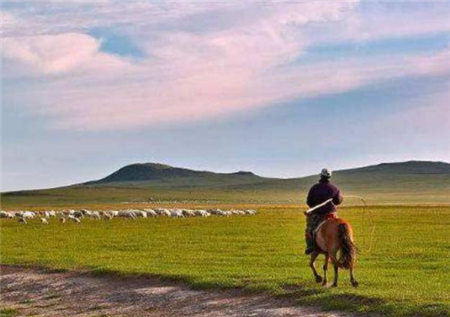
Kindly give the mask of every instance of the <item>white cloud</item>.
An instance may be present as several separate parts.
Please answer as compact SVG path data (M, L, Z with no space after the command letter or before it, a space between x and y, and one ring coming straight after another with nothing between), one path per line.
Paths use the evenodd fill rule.
M3 10L0 10L0 12L2 28L14 27L18 22L17 18L12 14Z
M92 60L99 51L99 42L88 35L82 34L68 33L70 34L40 36L32 37L6 38L2 41L4 57L11 60L31 66L44 73L55 74L68 72L84 66Z
M42 74L55 75L70 73L77 73L85 71L92 72L98 71L100 66L109 71L126 63L113 56L100 52L100 41L86 34L68 33L56 35L44 35L29 37L2 38L3 57L8 61L14 62L17 68L22 68L21 74L34 75Z
M450 73L450 49L447 49L437 54L434 54L415 59L414 64L415 64L415 68L418 73L425 74L445 75Z
M30 110L54 118L54 123L58 128L99 130L116 129L134 129L149 126L223 117L242 111L268 106L285 101L351 90L369 83L409 75L435 75L437 70L441 71L446 57L408 57L398 56L319 61L307 65L295 62L308 46L317 41L302 29L311 25L327 25L329 36L345 37L340 29L349 17L353 19L354 1L323 2L277 3L268 2L256 9L250 2L251 11L243 4L190 4L184 5L177 3L166 5L138 2L117 7L106 4L94 5L93 11L80 16L66 12L58 16L49 8L51 14L31 17L32 25L38 25L35 35L19 36L21 31L8 29L9 37L4 39L5 57L19 64L30 66L41 74L66 75L50 79L44 76L39 83L30 84L24 96L18 91L6 91L5 96L22 104L29 104ZM100 50L100 41L80 32L78 27L85 22L88 26L110 25L114 23L136 23L128 30L146 54L146 58L134 64ZM224 11L230 10L230 19L234 19L234 23L219 19ZM51 35L41 35L51 29ZM96 15L93 21L85 20ZM333 26L339 29L333 34ZM26 33L34 32L29 27Z

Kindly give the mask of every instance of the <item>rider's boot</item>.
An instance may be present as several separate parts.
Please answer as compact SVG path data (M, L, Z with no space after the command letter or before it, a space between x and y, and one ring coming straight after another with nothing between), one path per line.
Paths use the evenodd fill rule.
M307 248L306 246L305 254L307 255L311 254L314 250L314 242L312 237L308 236L306 238L306 242Z

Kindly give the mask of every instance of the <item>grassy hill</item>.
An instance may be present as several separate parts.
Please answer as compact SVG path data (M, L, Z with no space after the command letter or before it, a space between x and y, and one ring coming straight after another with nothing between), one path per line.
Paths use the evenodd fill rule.
M206 171L198 171L166 165L154 163L141 163L126 166L106 177L102 179L85 183L80 185L92 187L105 186L134 187L138 187L145 188L154 186L171 187L214 187L231 186L255 184L270 180L270 178L261 177L249 172L242 171L234 173L217 173Z
M274 204L299 204L303 202L307 191L312 184L317 181L318 176L313 176L287 179L267 178L256 175L250 172L220 173L193 170L152 163L128 165L102 179L66 187L51 189L2 193L2 208L25 206L67 206L83 204L109 204L126 203L130 204L158 202L225 203ZM353 195L362 196L371 204L389 204L450 203L450 164L442 162L411 161L399 163L386 163L360 168L336 171L333 176L333 182L339 186L347 197L346 201L350 204L360 203L358 199L349 197Z

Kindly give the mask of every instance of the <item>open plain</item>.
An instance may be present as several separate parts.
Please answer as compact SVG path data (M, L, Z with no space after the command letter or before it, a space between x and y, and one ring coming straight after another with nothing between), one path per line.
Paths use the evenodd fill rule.
M36 220L29 220L27 226L12 219L1 219L1 245L3 265L22 266L74 271L89 271L97 275L131 277L156 277L166 281L177 281L194 289L238 289L251 293L270 294L275 297L286 298L298 305L313 305L325 310L344 310L362 313L374 312L391 316L448 316L450 312L450 274L447 268L450 251L448 243L448 229L450 225L450 206L349 206L341 208L340 216L349 220L355 228L356 243L360 250L356 272L361 287L355 289L350 286L346 272L341 273L339 287L332 289L315 284L308 266L308 257L303 255L303 239L304 217L301 208L294 206L256 206L259 212L255 215L175 218L163 217L140 219L84 220L80 223L61 223L52 217L47 226ZM9 292L4 287L1 292ZM233 206L239 208L250 206Z

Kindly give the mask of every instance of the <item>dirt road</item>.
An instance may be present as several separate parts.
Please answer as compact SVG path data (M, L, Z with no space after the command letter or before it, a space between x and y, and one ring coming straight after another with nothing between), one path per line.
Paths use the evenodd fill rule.
M324 313L316 309L295 306L293 300L283 299L276 299L266 294L247 294L239 290L193 290L182 284L164 281L160 279L151 277L98 277L86 272L50 272L42 270L2 266L1 279L1 308L16 311L16 316L52 316L56 317L69 316L113 317L120 316L140 317L149 316L175 317L180 316L212 317L231 316L244 316L285 317L289 316L316 317L348 317L352 315L339 313Z

